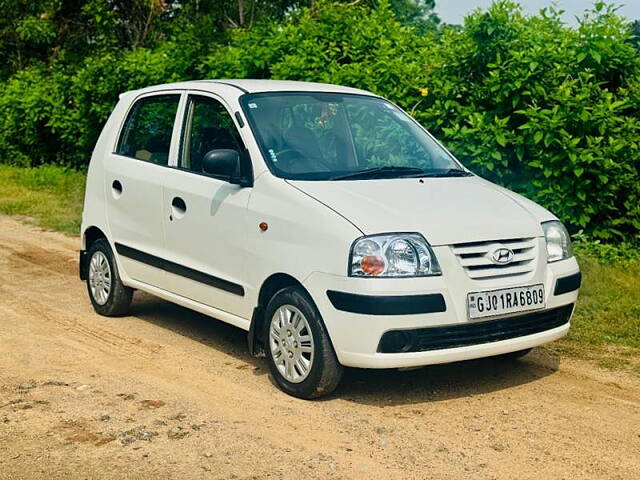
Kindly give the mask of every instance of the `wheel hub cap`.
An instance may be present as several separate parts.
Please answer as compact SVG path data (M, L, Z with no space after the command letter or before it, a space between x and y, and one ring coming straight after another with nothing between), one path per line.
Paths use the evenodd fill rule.
M275 311L270 323L269 344L272 358L280 374L288 381L294 383L300 383L306 379L312 368L314 356L314 346L312 334L308 321L299 309L291 305L283 305Z
M89 265L89 283L91 294L96 303L103 306L108 300L111 288L112 279L110 265L104 253L100 251L96 251L91 258Z

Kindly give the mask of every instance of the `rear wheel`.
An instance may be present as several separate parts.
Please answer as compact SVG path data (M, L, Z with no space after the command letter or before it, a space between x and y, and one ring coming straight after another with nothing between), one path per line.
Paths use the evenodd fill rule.
M97 313L107 316L119 316L127 313L132 299L133 290L123 284L120 278L111 247L105 239L98 239L91 246L88 253L87 290L93 306Z
M279 387L285 392L293 396L306 399L314 398L331 393L339 383L343 372L343 367L339 364L320 314L308 294L301 287L288 287L277 292L268 304L265 313L265 335L267 359L272 376Z

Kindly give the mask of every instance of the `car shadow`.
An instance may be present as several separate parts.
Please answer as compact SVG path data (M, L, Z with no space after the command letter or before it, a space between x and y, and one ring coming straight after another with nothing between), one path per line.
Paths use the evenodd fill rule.
M505 360L489 358L439 365L433 365L411 370L384 370L347 368L341 383L334 393L320 400L327 401L338 399L374 406L408 405L426 402L437 402L495 392L537 381L556 372L559 368L559 357L539 348L519 360ZM258 375L268 374L268 368L264 359L252 357L248 352L246 332L236 327L210 317L141 292L136 292L130 315L188 338L227 354L254 367L245 371Z
M257 375L263 375L268 373L268 368L263 359L253 357L248 353L247 333L243 330L227 323L143 292L136 291L129 315L166 329L229 355L240 361L245 362L255 367L248 371L252 371Z
M559 358L539 349L534 349L531 353L521 359L508 360L496 358L488 358L438 365L433 365L411 370L388 370L348 369L345 373L339 390L335 393L347 401L375 406L409 405L426 402L437 402L491 393L512 388L536 381L553 374L559 369Z

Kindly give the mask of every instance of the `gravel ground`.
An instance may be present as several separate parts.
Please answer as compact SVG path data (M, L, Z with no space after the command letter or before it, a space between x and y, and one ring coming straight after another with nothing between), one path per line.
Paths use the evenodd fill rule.
M272 385L264 362L247 356L245 333L223 323L137 292L130 317L104 318L93 313L83 283L77 279L77 240L56 233L46 232L0 216L0 478L385 478L640 478L640 381L627 374L603 371L587 363L552 356L539 348L520 361L508 363L488 359L400 372L349 370L337 392L324 400L309 402L285 396Z

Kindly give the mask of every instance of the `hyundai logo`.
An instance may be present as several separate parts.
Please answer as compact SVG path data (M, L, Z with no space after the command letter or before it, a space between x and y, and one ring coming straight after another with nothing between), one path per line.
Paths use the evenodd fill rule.
M497 248L492 252L491 257L492 262L499 265L504 265L508 264L512 261L514 257L514 253L511 249L503 247L499 247L501 248Z

